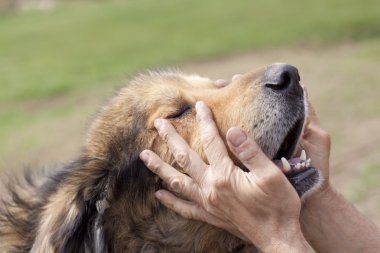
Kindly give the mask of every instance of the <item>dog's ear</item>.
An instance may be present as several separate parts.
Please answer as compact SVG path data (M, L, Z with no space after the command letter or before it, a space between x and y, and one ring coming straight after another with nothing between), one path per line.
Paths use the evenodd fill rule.
M113 227L107 229L107 222L104 217L111 201L117 201L122 198L126 201L130 201L145 210L151 210L152 204L158 207L158 201L152 201L154 191L161 187L161 183L136 155L112 164L104 160L84 158L77 160L60 172L51 176L48 181L42 189L46 201L41 207L39 222L36 229L37 233L32 252L96 252L108 253L108 246L111 235L107 235L106 231L113 231ZM118 210L126 213L133 210Z
M118 174L114 182L112 193L112 198L110 201L110 208L106 209L103 222L103 227L106 238L106 242L109 246L112 252L122 252L126 249L130 252L148 252L149 245L151 245L152 241L151 233L145 233L150 223L154 221L148 217L154 217L154 213L162 212L162 207L159 202L154 196L153 192L161 188L161 180L151 172L139 158L138 154L132 154L129 161L121 162L118 167ZM122 236L126 239L121 240Z
M108 205L107 200L109 186L112 180L112 166L106 162L100 160L83 158L71 164L64 170L59 173L52 176L42 190L46 198L46 202L42 205L39 220L37 227L37 235L31 252L107 252L107 243L102 228L102 221L103 214Z
M131 200L144 200L148 196L146 195L153 196L153 191L158 190L161 186L161 182L145 165L139 158L137 154L129 161L124 163L120 163L118 170L119 172L118 178L115 181L114 191L115 199L119 198L121 194L123 194L121 197Z

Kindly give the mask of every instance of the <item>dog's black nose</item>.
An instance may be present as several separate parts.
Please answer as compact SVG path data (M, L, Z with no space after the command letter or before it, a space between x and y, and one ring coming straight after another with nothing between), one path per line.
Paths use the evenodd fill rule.
M262 81L266 88L268 88L276 92L289 94L297 96L303 96L303 90L299 83L300 79L297 68L291 65L280 63L275 64L271 65L265 70Z

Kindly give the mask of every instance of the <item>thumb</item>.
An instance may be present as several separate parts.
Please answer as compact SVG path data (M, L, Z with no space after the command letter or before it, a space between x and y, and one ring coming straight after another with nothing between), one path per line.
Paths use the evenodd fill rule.
M268 166L268 163L272 163L268 157L266 156L258 145L253 139L249 138L247 134L241 129L237 127L233 127L228 130L226 137L228 145L230 149L233 153L249 171L255 170L256 174L260 170L268 170L268 167L273 168L276 166Z

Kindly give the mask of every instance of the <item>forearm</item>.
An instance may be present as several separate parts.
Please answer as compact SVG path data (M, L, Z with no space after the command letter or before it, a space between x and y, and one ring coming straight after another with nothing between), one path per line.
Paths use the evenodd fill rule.
M306 238L316 251L325 253L334 252L361 252L366 253L375 252L379 252L380 246L380 232L378 228L359 213L353 206L349 204L339 195L329 188L322 193L315 196L311 196L307 201L301 213L301 224L303 232Z

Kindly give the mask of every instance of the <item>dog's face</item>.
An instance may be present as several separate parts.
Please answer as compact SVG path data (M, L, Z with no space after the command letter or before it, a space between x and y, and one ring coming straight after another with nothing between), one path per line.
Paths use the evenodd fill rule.
M223 138L230 127L238 126L246 130L250 136L254 138L270 159L277 160L283 157L289 159L292 167L288 176L299 194L302 195L318 185L320 178L318 171L313 168L295 169L299 159L292 159L302 131L306 115L306 104L297 69L292 66L284 64L275 64L247 73L223 88L217 88L211 80L194 75L186 75L175 72L156 72L139 76L120 92L102 112L90 129L86 150L90 157L101 157L119 160L131 155L133 149L136 157L142 149L151 149L169 163L178 168L168 148L158 135L153 123L156 118L168 118L182 137L189 143L192 148L204 157L199 137L199 131L195 116L195 110L194 106L196 101L204 101L212 110L216 123ZM242 166L236 158L237 165Z

